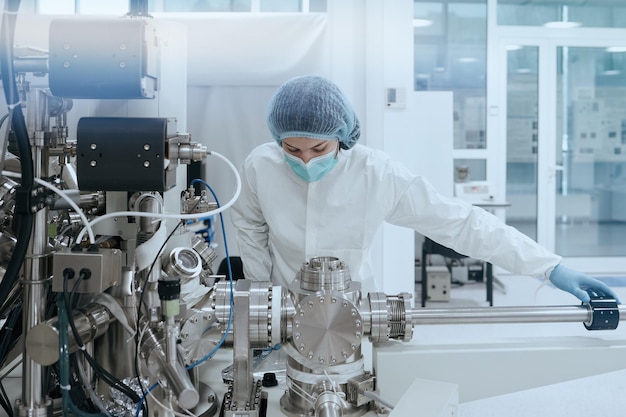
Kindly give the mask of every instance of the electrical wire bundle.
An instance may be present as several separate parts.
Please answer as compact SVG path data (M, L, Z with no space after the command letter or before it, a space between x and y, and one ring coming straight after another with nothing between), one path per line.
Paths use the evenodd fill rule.
M15 74L13 64L13 48L16 18L20 0L6 0L0 30L0 71L5 98L9 111L9 119L15 135L20 158L20 164L22 181L16 192L17 198L14 216L17 241L3 278L0 284L0 300L6 300L18 281L22 264L24 260L28 249L33 223L33 215L30 210L30 199L34 183L34 173L32 152L15 80ZM4 363L11 348L11 341L15 339L14 331L17 327L18 319L21 315L22 302L11 311L4 324L2 330L2 346L0 350L0 363ZM1 404L9 416L14 415L5 391L0 383L2 395ZM4 161L5 148L2 148L0 158ZM10 129L6 128L6 139ZM5 146L8 140L4 141Z
M95 223L121 215L168 218L177 218L181 221L177 228L186 220L202 219L219 213L223 232L225 232L221 212L231 206L238 197L241 190L241 182L236 169L227 159L215 152L211 153L227 162L236 175L237 189L234 196L227 204L209 212L190 215L160 215L131 212L109 213L89 222L78 206L66 195L47 182L35 177L32 151L16 81L13 52L15 25L20 4L20 0L6 0L0 28L0 76L9 113L0 120L0 127L6 121L10 121L0 151L0 169L3 164L10 133L14 133L16 148L15 152L20 162L19 185L15 187L15 205L12 225L16 243L0 283L0 319L5 319L0 332L0 367L4 364L22 332L22 311L24 303L20 282L21 268L27 254L34 223L34 215L32 211L35 186L42 186L51 190L66 200L80 217L85 227L75 241L80 243L86 231L89 235L90 244L96 244L92 228ZM63 414L71 413L80 417L110 417L110 413L99 396L94 392L83 368L85 362L91 367L96 377L130 398L137 406L137 414L142 410L148 415L145 398L157 385L150 386L146 392L141 383L142 379L137 366L137 379L142 389L141 397L133 389L103 368L88 352L78 331L71 312L78 301L77 292L81 282L89 278L89 271L81 270L76 277L72 289L68 289L68 282L77 272L66 269L63 275L63 292L56 294L56 311L58 319L60 357L57 365L50 368L50 378L58 382L63 403ZM231 280L231 315L222 339L212 352L187 368L192 369L212 357L225 340L230 329L232 318L232 269L228 261L229 276ZM0 379L0 405L10 417L15 414ZM69 354L68 325L79 348L75 354ZM54 314L54 303L48 303L47 316ZM211 192L217 201L215 194L207 184L199 179L194 181L203 183ZM226 257L229 258L224 234ZM141 309L141 298L137 309ZM173 235L174 230L166 241Z

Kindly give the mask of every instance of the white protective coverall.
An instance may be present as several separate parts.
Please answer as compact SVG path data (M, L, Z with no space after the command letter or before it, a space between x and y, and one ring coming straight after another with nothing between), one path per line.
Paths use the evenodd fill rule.
M246 279L271 280L274 285L288 286L305 261L318 256L334 256L346 262L353 280L360 281L364 292L377 291L369 256L369 251L376 232L385 221L395 225L411 228L435 241L464 255L490 262L511 272L538 277L548 277L553 268L561 261L561 257L550 252L522 233L505 224L493 215L464 201L441 196L424 177L412 174L408 169L382 152L357 144L352 149L339 151L337 165L321 180L308 183L300 179L285 162L282 148L274 141L255 148L247 157L242 168L242 193L230 212L236 231Z

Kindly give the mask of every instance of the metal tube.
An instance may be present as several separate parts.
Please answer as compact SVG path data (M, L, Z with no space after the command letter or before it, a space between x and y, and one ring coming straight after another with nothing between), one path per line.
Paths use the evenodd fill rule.
M34 213L34 225L28 251L29 256L24 260L23 309L23 331L25 335L33 328L45 320L46 294L44 286L49 275L47 265L48 265L47 210L43 209ZM43 391L44 371L43 367L34 361L26 351L26 347L24 347L23 363L22 394L21 411L45 408L45 400ZM33 162L35 177L40 178L47 172L47 154L39 147L33 147Z
M197 405L199 401L199 395L198 390L194 387L189 374L179 360L172 362L168 362L165 351L161 341L150 327L146 332L141 348L143 353L146 366L153 377L165 380L167 386L177 398L180 406L186 409L191 409Z
M250 395L253 380L250 366L251 354L248 328L250 321L249 317L250 309L250 294L251 282L248 280L238 280L236 286L234 293L234 306L236 313L234 314L233 329L234 338L233 347L233 363L234 367L233 372L233 403L237 405L238 411L250 403Z
M154 222L155 218L149 217L139 217L139 231L137 237L137 244L138 246L150 240L161 226L161 222ZM140 196L141 199L137 205L137 210L148 213L153 213L157 214L162 212L162 200L160 196L156 194L147 194ZM146 279L151 282L157 282L161 274L162 265L160 256L155 259L152 271ZM150 271L144 271L147 273Z
M533 306L511 307L485 307L449 309L414 309L406 313L411 315L411 321L413 325L439 324L496 323L536 323L559 322L590 322L592 317L592 309L588 304L578 306ZM626 305L618 305L621 319L626 319Z
M58 330L58 318L52 318L30 329L25 339L25 346L29 356L39 364L47 366L53 364L59 360ZM74 310L72 313L73 320L79 335L83 343L89 343L107 331L110 323L115 319L110 313L106 307L96 304L90 304L83 308ZM73 334L69 328L67 329L62 329L68 333L68 340L69 352L73 353L79 348Z
M199 395L198 391L193 384L185 368L179 361L173 362L161 363L162 367L161 371L169 387L177 398L179 405L185 409L192 409L199 403Z
M29 72L45 74L48 73L48 56L42 56L40 57L18 57L14 58L14 67L16 72Z
M319 395L316 400L315 407L315 416L324 417L339 417L343 416L342 407L342 401L336 393L327 391Z

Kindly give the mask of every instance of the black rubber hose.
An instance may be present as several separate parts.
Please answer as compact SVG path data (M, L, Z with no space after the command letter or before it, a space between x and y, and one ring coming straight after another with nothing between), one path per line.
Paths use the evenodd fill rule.
M14 217L15 221L14 227L17 240L13 253L6 269L4 277L0 284L0 300L4 300L19 277L21 266L27 252L31 236L33 224L33 215L31 211L31 197L34 186L34 175L32 151L15 81L15 75L13 65L13 49L15 24L20 3L20 0L6 0L0 31L0 71L6 101L12 115L11 120L20 155L21 177L21 184L16 189L16 204Z

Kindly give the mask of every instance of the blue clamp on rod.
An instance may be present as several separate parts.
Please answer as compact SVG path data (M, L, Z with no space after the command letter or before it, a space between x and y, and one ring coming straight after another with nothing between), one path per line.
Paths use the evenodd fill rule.
M613 330L617 328L620 320L617 301L601 292L589 289L587 291L591 299L589 303L591 310L591 317L589 322L583 322L584 325L587 330Z

